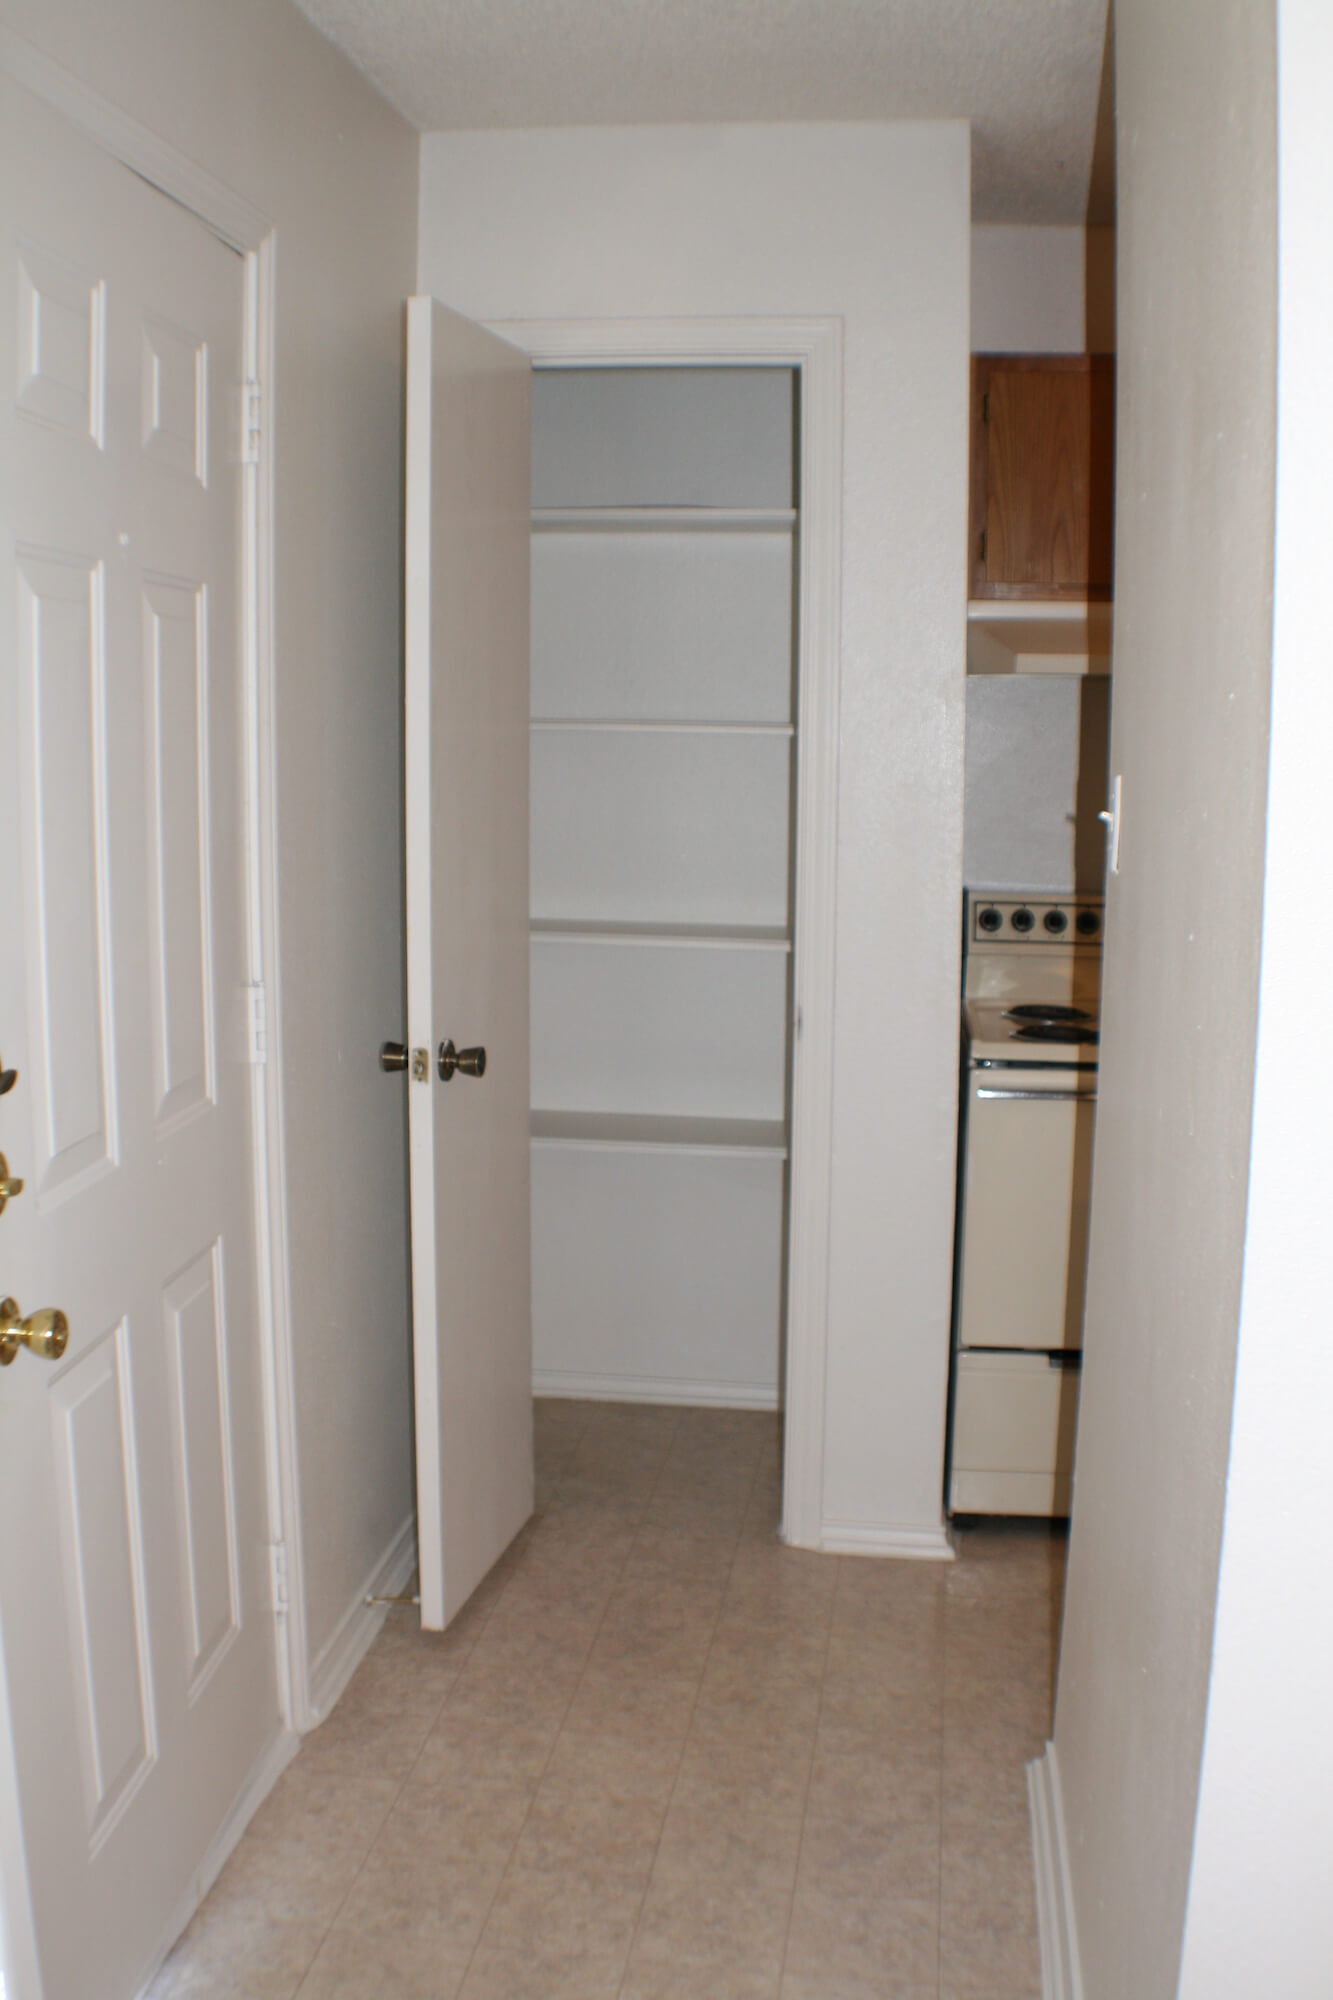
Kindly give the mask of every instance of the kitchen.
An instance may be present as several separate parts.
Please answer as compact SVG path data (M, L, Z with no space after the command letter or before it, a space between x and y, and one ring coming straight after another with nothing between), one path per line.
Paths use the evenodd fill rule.
M948 1489L950 1513L1069 1515L1072 1498L1092 1178L1105 871L1115 840L1109 758L1115 363L1109 353L1068 356L978 352L974 359L967 764L964 790L963 1041Z

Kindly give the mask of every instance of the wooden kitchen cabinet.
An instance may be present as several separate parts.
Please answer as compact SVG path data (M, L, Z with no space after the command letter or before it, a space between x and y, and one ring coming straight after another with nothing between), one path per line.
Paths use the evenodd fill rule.
M1109 356L978 355L973 356L970 598L977 599L1105 600L1111 597L1114 445L1114 358Z

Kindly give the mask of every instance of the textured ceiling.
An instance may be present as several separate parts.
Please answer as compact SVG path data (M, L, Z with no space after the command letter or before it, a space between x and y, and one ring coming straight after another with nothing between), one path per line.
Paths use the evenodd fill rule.
M422 130L624 124L964 117L972 120L974 217L982 221L1047 222L1108 221L1111 198L1109 92L1102 89L1109 0L296 0L304 12Z

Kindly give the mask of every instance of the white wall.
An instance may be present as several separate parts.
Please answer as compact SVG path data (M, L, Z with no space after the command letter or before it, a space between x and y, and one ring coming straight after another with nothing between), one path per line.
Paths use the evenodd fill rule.
M975 224L971 231L972 300L971 305L971 346L975 353L1071 353L1085 350L1085 282L1086 230L1077 226Z
M841 315L845 325L846 388L835 1103L824 1521L874 1532L937 1529L941 1516L941 1469L951 1276L961 838L968 315L968 138L964 125L864 125L437 134L422 141L420 286L478 319L674 315Z
M1056 226L977 224L972 227L972 272L971 343L974 352L1113 352L1115 348L1115 229Z
M1333 317L1333 271L1327 254L1328 190L1333 184L1333 141L1325 89L1333 64L1333 17L1323 0L1282 0L1278 10L1279 197L1278 472L1269 810L1253 1143L1235 1398L1211 1680L1180 1991L1183 2000L1247 2000L1259 1993L1323 2000L1333 1986L1333 1737L1328 1714L1329 1661L1333 1658L1333 1599L1322 1549L1333 1507L1333 1344L1329 1338L1328 1230L1333 1208L1333 1089L1325 1066L1309 1061L1309 996L1333 988L1333 930L1311 919L1327 899L1326 832L1333 693L1327 662L1326 472L1333 455L1333 397L1326 334Z
M402 1024L400 802L401 301L413 285L417 137L285 0L2 0L3 23L264 211L277 224L276 584L284 1086L290 1178L292 1277L308 1615L312 1651L319 1652L411 1508L404 1107L401 1087L378 1074L374 1052Z
M1086 2000L1165 2000L1176 1993L1196 1812L1230 1441L1254 1077L1269 715L1275 403L1274 10L1247 0L1121 0L1117 8L1119 429L1112 770L1123 773L1122 871L1110 884L1104 968L1100 1083L1081 1416L1055 1733ZM1268 1968L1232 1991L1294 1991ZM1230 1880L1232 1896L1250 1898L1248 1880Z

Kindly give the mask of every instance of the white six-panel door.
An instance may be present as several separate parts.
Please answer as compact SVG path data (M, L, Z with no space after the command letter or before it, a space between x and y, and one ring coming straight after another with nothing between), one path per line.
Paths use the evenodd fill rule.
M410 1176L421 1619L427 1628L444 1628L529 1516L533 1503L529 1152L528 815L530 492L530 365L525 355L428 298L408 304L406 651L406 792ZM485 1074L440 1076L440 1045L486 1048Z
M0 879L0 1062L18 1076L0 1102L0 1148L24 1186L0 1215L0 1294L68 1313L69 1348L56 1362L22 1350L0 1378L0 1619L20 1833L28 1880L6 1882L12 1930L35 1939L45 2000L115 2000L134 1991L228 1810L279 1724L268 1591L245 1010L246 985L239 596L242 263L198 222L3 81L0 231L0 735L7 791Z

